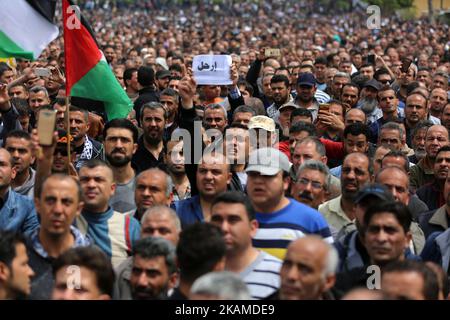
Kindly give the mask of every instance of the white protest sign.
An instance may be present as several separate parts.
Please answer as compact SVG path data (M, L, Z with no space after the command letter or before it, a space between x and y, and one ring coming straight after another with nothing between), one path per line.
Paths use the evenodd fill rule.
M194 56L192 66L194 78L198 85L228 85L233 84L230 75L230 71L232 60L230 55L198 55Z

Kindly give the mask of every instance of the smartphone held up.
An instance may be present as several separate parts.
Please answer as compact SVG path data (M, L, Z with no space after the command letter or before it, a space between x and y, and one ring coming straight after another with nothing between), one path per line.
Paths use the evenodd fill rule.
M53 141L53 134L55 130L56 126L56 110L47 110L43 109L45 110L40 110L37 128L39 140L41 145L48 146L52 145Z

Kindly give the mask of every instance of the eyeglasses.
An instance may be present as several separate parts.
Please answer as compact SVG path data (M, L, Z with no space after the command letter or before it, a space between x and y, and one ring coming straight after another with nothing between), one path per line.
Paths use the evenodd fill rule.
M319 182L315 181L312 181L308 179L304 178L301 178L297 180L297 183L301 184L305 186L307 186L310 182L312 187L312 188L318 190L323 189L323 185Z
M389 80L379 80L380 83L386 85L390 85L391 83L391 81Z

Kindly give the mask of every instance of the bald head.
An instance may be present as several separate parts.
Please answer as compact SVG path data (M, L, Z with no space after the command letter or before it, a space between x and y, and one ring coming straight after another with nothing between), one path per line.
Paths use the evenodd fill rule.
M381 290L370 290L366 288L357 288L348 292L342 299L343 300L383 300L384 298L383 294Z
M230 165L228 164L226 159L223 154L217 153L212 154L208 154L204 156L198 166L196 177L197 186L199 191L200 197L211 200L220 193L226 191L228 183L230 183L231 179Z
M280 294L280 298L284 300L314 300L321 299L324 293L330 289L334 284L335 280L335 276L338 260L338 256L336 250L321 238L317 236L307 236L292 242L288 247L285 259L280 272L281 281ZM308 269L308 273L303 271Z
M40 198L42 194L42 190L45 190L49 184L56 185L60 184L61 185L70 186L70 188L74 188L76 192L77 197L77 201L81 201L83 196L82 189L80 183L75 179L71 176L63 174L53 174L49 176L43 181L39 196Z
M144 171L139 174L136 179L135 200L139 217L142 217L146 210L157 205L169 206L172 200L172 187L173 185L168 174L157 168L153 168Z
M432 125L427 131L425 141L425 148L427 155L430 159L435 159L438 151L443 145L448 145L449 141L449 135L448 131L445 126L439 125Z
M360 123L365 124L366 122L366 116L364 112L360 109L356 108L351 108L353 109L348 110L345 116L345 126L347 126L354 123Z
M148 237L160 237L170 241L175 245L177 245L181 228L181 224L176 212L167 206L158 205L148 209L145 213L141 221L141 238Z
M375 182L379 183L386 186L390 191L395 200L404 204L408 205L410 197L409 196L409 176L404 170L397 166L387 166L389 167L382 168L380 172L376 175Z

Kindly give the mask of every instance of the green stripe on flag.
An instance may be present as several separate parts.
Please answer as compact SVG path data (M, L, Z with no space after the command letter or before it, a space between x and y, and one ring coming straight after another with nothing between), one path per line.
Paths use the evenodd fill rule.
M21 48L13 41L2 31L0 29L0 57L4 58L15 57L21 57L26 59L33 60L34 59L33 52L29 51L25 51Z
M82 77L78 82L74 84L71 90L70 95L74 97L80 97L104 102L104 107L109 120L117 118L126 118L129 112L131 111L133 104L115 77L112 71L108 65L104 60L100 60L98 64Z

